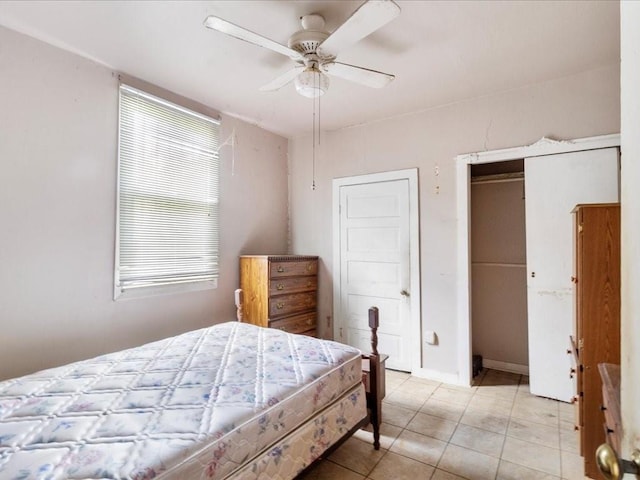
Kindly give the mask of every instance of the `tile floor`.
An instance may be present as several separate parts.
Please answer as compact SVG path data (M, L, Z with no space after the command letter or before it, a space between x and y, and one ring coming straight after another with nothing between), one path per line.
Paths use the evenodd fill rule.
M383 403L383 422L381 430L381 450L372 449L372 433L360 430L330 456L300 478L306 480L456 480L463 479L478 480L583 479L582 459L578 453L577 434L573 431L574 411L572 405L530 395L527 376L485 369L476 379L475 386L467 388L443 384L387 370L387 395Z

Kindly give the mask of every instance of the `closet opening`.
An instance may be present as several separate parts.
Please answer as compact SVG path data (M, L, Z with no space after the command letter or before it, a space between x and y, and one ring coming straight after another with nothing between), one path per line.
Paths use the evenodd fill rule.
M471 344L473 359L473 374L477 374L478 360L481 359L482 367L520 374L529 374L528 337L526 245L524 159L471 165L470 194L471 326Z

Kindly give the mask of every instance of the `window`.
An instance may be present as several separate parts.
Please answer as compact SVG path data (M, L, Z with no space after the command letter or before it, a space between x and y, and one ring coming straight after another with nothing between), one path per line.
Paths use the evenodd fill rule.
M123 84L120 88L118 194L115 284L115 297L136 296L215 287L218 275L219 219L218 191L219 167L218 151L219 121L205 116Z

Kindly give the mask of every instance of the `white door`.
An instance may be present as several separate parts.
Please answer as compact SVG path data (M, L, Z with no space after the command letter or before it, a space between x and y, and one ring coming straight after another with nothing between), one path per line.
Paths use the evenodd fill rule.
M573 386L569 375L570 359L566 353L569 346L569 338L573 330L574 288L570 278L573 274L574 257L573 218L571 212L577 204L618 202L618 148L602 149L529 158L525 159L527 286L530 388L532 394L569 402L573 394Z
M410 294L420 295L418 291L411 293L409 179L339 186L339 272L339 307L336 312L339 339L364 351L371 351L371 334L368 324L368 309L372 306L379 307L378 351L389 355L386 366L393 369L410 371L412 366L412 320Z

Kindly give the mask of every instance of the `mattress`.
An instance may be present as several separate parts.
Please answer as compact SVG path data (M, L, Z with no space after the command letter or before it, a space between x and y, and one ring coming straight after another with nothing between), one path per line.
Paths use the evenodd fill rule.
M346 408L350 400L358 415L362 415L360 351L338 343L235 322L231 322L188 333L139 347L52 369L0 383L0 479L92 479L121 478L140 480L151 478L200 478L221 479L232 475L283 438L336 403Z

